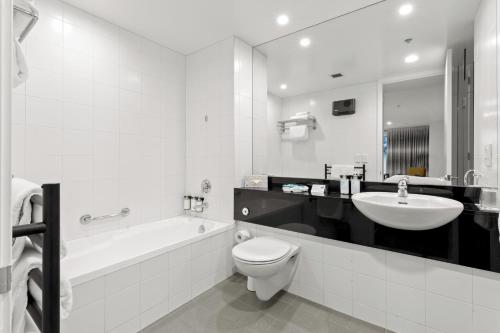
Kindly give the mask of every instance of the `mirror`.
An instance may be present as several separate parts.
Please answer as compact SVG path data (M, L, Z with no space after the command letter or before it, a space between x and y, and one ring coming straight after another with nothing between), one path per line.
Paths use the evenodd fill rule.
M428 0L410 1L386 0L275 40L256 46L253 53L253 173L287 177L339 179L339 175L360 174L368 181L396 182L404 175L410 177L410 184L464 185L464 176L468 174L467 185L497 186L497 122L496 39L495 8L488 8L490 2L477 0Z

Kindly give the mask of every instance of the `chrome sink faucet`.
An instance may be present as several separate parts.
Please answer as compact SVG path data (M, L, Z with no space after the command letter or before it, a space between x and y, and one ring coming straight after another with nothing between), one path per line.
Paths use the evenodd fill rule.
M464 175L464 186L471 186L478 185L479 181L479 179L482 175L482 174L473 169L469 169ZM473 180L472 184L469 184L468 181L469 174L471 174L471 172L473 176Z
M408 196L408 193L407 189L409 181L409 177L405 176L404 176L399 180L398 185L398 197L405 198L409 197Z

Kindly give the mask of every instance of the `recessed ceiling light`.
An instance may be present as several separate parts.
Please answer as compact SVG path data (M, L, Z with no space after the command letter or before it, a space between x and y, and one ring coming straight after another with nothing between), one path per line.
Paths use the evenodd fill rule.
M311 99L309 102L310 107L311 106L315 106L316 105L316 101Z
M311 40L308 38L302 38L300 41L300 45L305 48L305 47L309 47L311 43Z
M280 85L280 89L285 90L287 89L287 84L284 83Z
M392 123L391 121L387 121L387 123L385 123L389 126L393 124Z
M414 8L412 4L405 4L401 6L400 6L399 10L399 14L402 16L406 16L412 13Z
M406 64L407 63L414 63L418 61L419 60L419 56L416 54L411 54L407 56L406 56L404 60Z
M289 22L289 17L287 15L283 14L277 17L276 21L279 25L284 26L288 24Z

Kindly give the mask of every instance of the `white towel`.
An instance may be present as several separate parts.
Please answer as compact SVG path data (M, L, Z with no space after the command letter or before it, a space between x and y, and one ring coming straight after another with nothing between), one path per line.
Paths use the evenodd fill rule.
M290 119L308 119L310 115L310 112L299 112L297 113L293 116L290 117Z
M42 265L42 258L41 253L31 246L27 245L18 261L13 265L12 276L12 297L13 301L12 314L12 333L24 333L26 324L26 311L28 296L28 290L32 295L41 308L41 292L39 288L32 286L36 283L29 281L29 273L36 268L41 269ZM61 299L60 303L61 307L61 320L68 317L72 307L72 290L70 282L61 276L60 291Z
M28 246L24 250L18 261L14 263L12 271L12 297L13 303L11 316L12 322L12 333L24 333L25 329L25 315L27 304L28 294L28 274L34 269L42 267L42 259L40 253L33 248Z
M28 79L29 73L27 63L25 58L24 53L18 40L14 38L13 42L14 46L15 53L14 51L13 68L13 87L16 87L24 83Z
M72 288L71 283L61 274L60 283L60 319L65 319L69 317L73 305ZM42 291L38 285L30 278L28 284L28 289L30 293L33 297L37 304L40 309L42 309Z
M282 135L282 139L286 141L306 141L308 138L309 134L309 130L307 125L294 125L296 126L291 126L286 128L285 132Z
M42 190L40 186L23 179L17 178L12 178L11 201L11 221L13 226L28 224L32 222L32 201L41 201L42 195ZM12 256L14 262L18 259L22 252L26 242L26 237L20 237L13 240Z

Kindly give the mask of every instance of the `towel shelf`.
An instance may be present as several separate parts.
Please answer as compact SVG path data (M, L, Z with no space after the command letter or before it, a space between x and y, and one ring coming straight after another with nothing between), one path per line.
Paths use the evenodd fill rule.
M13 238L22 237L39 234L43 235L42 254L42 270L34 270L30 273L30 277L39 285L42 291L42 306L43 310L39 308L36 302L30 294L28 294L28 301L27 310L41 333L60 333L60 184L42 184L43 196L43 222L25 225L15 226L12 229Z
M22 42L33 28L37 22L39 18L39 14L37 10L31 5L29 5L30 9L23 8L23 7L16 4L14 4L13 9L14 7L14 11L23 15L30 17L30 20L26 27L23 30L18 38L19 42Z
M317 126L316 125L317 122L315 117L310 115L306 118L303 118L291 119L280 121L277 122L277 126L282 134L288 127L293 126L307 125L310 128L314 130L315 130Z

